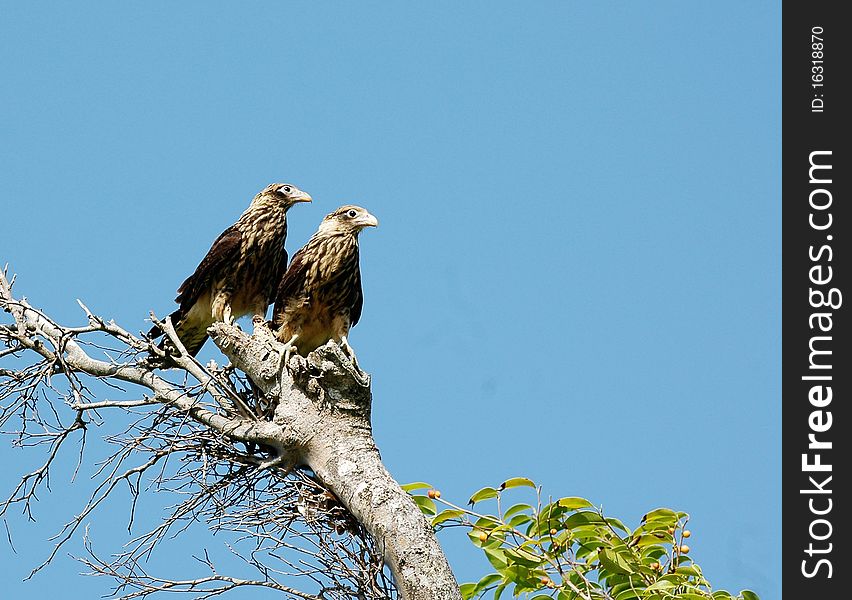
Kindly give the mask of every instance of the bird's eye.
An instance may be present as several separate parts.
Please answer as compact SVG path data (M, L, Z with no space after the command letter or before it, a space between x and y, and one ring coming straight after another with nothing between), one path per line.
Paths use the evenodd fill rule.
M280 191L283 193L289 194L291 191L291 187L289 186L284 186L280 188Z
M346 213L349 218L355 218L357 214L358 213L354 210L350 210Z

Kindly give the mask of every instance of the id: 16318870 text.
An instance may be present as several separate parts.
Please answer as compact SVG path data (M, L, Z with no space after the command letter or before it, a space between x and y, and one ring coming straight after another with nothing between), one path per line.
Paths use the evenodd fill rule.
M811 101L811 112L818 113L823 113L825 103L823 91L824 83L824 52L823 27L819 26L815 26L811 28L811 85L813 89L813 97Z

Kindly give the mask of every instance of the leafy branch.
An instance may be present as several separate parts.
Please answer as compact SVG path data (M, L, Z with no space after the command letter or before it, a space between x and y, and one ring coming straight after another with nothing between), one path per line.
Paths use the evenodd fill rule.
M472 544L483 551L493 570L478 581L460 585L464 599L490 597L498 600L507 592L535 600L759 600L755 593L744 589L737 597L726 591L713 591L699 566L690 558L688 514L664 508L655 509L645 515L633 530L616 518L606 516L601 508L580 497L543 498L541 488L528 478L514 477L495 487L484 487L473 494L465 507L444 499L439 491L423 481L404 486L436 529L460 527L465 529ZM506 496L515 497L525 490L529 499L507 505ZM480 507L493 505L493 512L486 512Z

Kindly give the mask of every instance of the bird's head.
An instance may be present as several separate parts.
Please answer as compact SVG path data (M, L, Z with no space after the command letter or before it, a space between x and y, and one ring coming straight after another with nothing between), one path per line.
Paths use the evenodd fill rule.
M338 234L342 233L357 234L366 227L378 227L378 220L364 208L354 205L346 205L339 208L325 217L320 225L319 231L326 233L334 233Z
M286 183L273 183L268 186L255 197L255 201L281 206L287 209L296 203L313 201L311 196L294 185Z

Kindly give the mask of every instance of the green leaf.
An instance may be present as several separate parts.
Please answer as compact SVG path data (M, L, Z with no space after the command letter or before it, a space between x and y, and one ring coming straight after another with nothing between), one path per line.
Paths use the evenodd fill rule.
M597 562L596 561L598 549L607 546L598 540L589 540L581 543L575 552L578 558L582 557L583 558L591 563Z
M405 484L400 487L405 491L408 492L419 489L430 489L434 487L431 484L423 482L414 482Z
M583 508L590 508L594 505L585 498L577 497L563 497L558 500L556 504L569 510L575 510Z
M631 584L630 580L625 582L610 586L609 594L612 596L617 596L626 590L631 589Z
M619 593L615 595L615 600L633 600L641 598L641 590L633 589L629 587L628 583L628 589L624 590Z
M497 497L498 493L496 489L491 487L484 487L472 495L468 502L468 504L472 505L483 500L495 498Z
M644 523L639 526L634 530L632 535L635 537L650 533L662 535L667 541L671 542L673 538L672 534L667 533L671 522L653 521L652 522ZM672 526L675 523L671 523Z
M429 516L437 515L437 508L433 500L425 496L413 495L415 496L411 496L414 501L418 506L420 508L421 512Z
M631 540L629 545L632 546L643 547L651 545L659 545L665 543L668 538L670 541L670 535L667 539L667 536L661 533L651 533L638 536L640 537L635 537Z
M630 533L630 530L625 526L623 522L616 518L610 517L606 518L606 522L615 528L619 529L626 533Z
M529 515L521 514L522 515L517 515L509 520L508 523L511 527L516 528L520 526L533 520Z
M505 555L515 562L527 567L538 567L544 562L543 558L537 555L522 549L518 550L510 549L505 550Z
M501 491L512 488L524 486L534 488L537 486L532 480L522 477L514 477L516 478L511 478L505 481L497 488Z
M498 570L503 570L507 568L509 563L505 555L505 551L501 548L483 548L486 557L493 567Z
M503 519L508 519L516 514L521 513L527 511L532 511L533 507L528 504L515 504L506 510L503 514Z
M475 521L474 526L475 528L480 529L491 530L497 528L502 524L498 518L494 516L490 515L485 515Z
M493 573L485 576L479 581L477 585L482 588L487 587L501 580L503 578L499 574Z
M465 583L460 585L460 592L463 599L467 600L471 598L475 595L477 587L475 583Z
M546 541L533 539L534 540L528 540L523 542L517 549L531 549L533 552L538 551L543 544L547 543Z
M678 520L678 513L670 509L664 508L660 508L652 511L643 516L641 520L644 524L644 522L661 520L674 522Z
M648 588L648 590L657 590L661 591L664 590L668 590L676 587L675 583L667 579L663 578L658 581Z
M573 514L566 519L562 525L563 529L573 529L580 526L587 525L605 524L604 520L600 515L595 512L589 511L581 511Z
M631 574L635 571L633 567L623 556L618 553L601 548L598 553L598 557L602 565L608 570L616 573Z
M666 550L661 546L647 546L642 549L642 557L658 561L662 558L667 556Z
M516 596L520 593L527 591L534 591L540 589L540 580L536 573L545 573L542 571L534 571L520 564L515 564L500 571L504 578L504 580L515 584L514 595Z
M697 567L693 565L685 565L681 566L678 566L675 572L682 575L700 577L701 573ZM750 598L745 600L751 600Z
M759 599L758 595L754 592L750 590L742 590L740 593L741 597L742 595L743 600L759 600Z
M433 527L439 524L452 519L456 519L464 515L466 513L462 510L454 509L446 509L441 512L435 516L432 520L432 525Z
M494 591L494 595L493 600L500 600L500 596L501 597L503 592L506 588L508 584L506 583L501 583Z
M502 580L501 575L494 573L485 576L476 584L475 595L483 592L489 587Z

